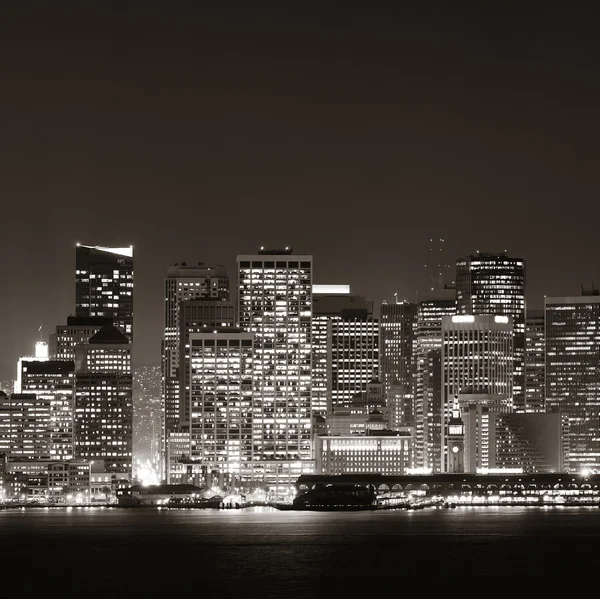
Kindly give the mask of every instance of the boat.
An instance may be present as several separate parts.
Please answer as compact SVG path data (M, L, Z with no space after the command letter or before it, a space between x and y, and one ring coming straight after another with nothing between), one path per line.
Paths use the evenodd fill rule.
M326 511L342 511L373 510L377 509L377 503L374 491L360 486L350 485L330 485L323 487L319 486L300 495L295 498L290 509L297 510Z

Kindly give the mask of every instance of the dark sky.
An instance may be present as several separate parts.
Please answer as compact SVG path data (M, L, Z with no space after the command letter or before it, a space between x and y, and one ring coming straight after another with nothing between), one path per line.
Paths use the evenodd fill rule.
M315 255L315 282L347 283L377 303L395 293L411 301L425 284L428 239L444 237L448 260L480 250L504 250L527 259L529 304L538 307L544 295L578 294L581 283L600 282L598 237L600 132L599 24L595 16L563 4L563 10L526 6L461 10L458 3L407 11L371 3L327 9L286 2L277 10L250 3L217 3L220 8L163 1L161 10L131 3L81 3L85 8L67 10L68 3L49 3L17 12L2 5L0 17L0 179L2 267L0 373L12 377L17 357L30 352L41 324L47 334L74 309L74 244L135 244L136 361L158 363L162 320L162 285L167 265L184 260L226 264L234 281L236 254L253 253L257 247L293 245L296 251Z

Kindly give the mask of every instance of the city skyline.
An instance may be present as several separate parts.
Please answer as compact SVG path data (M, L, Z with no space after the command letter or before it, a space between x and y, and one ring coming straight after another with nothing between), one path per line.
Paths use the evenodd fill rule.
M161 360L161 342L164 326L164 282L168 269L186 261L185 258L167 264L163 271L149 274L148 264L144 264L136 248L135 285L136 291L135 320L140 336L140 342L134 344L133 364L141 365L159 365ZM30 315L14 333L12 344L5 344L0 350L0 378L11 380L16 374L15 364L19 357L32 355L35 342L41 338L47 341L57 325L76 314L75 296L71 280L75 271L75 250L80 242L75 242L70 248L72 264L67 269L68 273L55 272L53 279L66 279L67 290L60 288L55 289L55 296L64 298L59 304L38 305L39 314ZM364 284L354 282L352 273L342 277L343 268L336 269L330 277L319 275L319 261L315 259L315 284L350 284L351 291L373 302L374 314L378 316L382 302L404 301L416 302L431 295L430 268L423 262L413 293L404 295L397 290L377 299L375 290L392 289L388 280L376 283L371 294ZM527 274L525 293L527 311L543 309L545 296L560 297L580 296L582 288L590 289L597 284L593 277L577 282L571 274L572 288L563 280L545 290L540 288L540 279L530 265L527 256L514 254L508 251L508 255L513 258L521 258L526 262ZM259 245L250 248L232 249L233 260L216 259L211 262L187 258L189 264L203 263L223 266L230 279L236 272L235 260L237 255L246 251L259 251ZM456 261L467 255L476 254L479 250L466 250L455 257L444 247L445 260L450 264L445 280L450 284L454 282ZM55 323L42 315L58 313L60 306L65 306ZM90 241L93 245L114 246L103 239ZM124 239L120 245L133 248L137 246ZM232 301L238 301L234 285L231 290ZM149 300L147 291L148 286L156 289ZM427 238L424 250L434 244ZM494 253L482 248L481 253ZM533 280L537 290L531 290ZM145 318L145 324L140 324L141 318ZM5 317L5 321L10 325L10 319ZM429 256L424 252L424 260ZM559 294L558 289L565 290ZM145 274L140 277L139 271Z
M435 12L416 6L375 14L346 7L339 12L282 6L268 18L257 17L248 5L225 17L220 7L195 8L185 18L169 8L137 12L122 5L116 19L110 8L14 10L0 20L2 38L13 59L6 66L2 116L4 159L0 187L5 225L0 243L3 260L1 275L8 290L2 297L3 346L0 357L2 377L12 376L14 359L29 352L39 326L48 333L74 309L71 279L74 243L136 246L136 363L160 360L162 281L167 268L177 262L223 263L232 277L237 253L288 245L315 257L315 282L348 283L377 305L397 292L400 299L414 300L416 289L427 284L428 239L444 238L449 260L478 251L505 251L528 260L528 293L533 307L542 308L544 295L571 295L600 278L600 253L592 247L598 214L597 143L600 127L596 114L600 90L592 74L598 56L592 19L546 6L542 12L521 7L517 18L507 9L462 12L446 5Z
M600 77L600 17L590 7L563 3L294 3L129 1L0 2L2 86L0 97L0 281L0 524L4 575L0 597L166 597L192 589L213 597L333 598L345 592L397 593L414 588L499 590L498 581L514 582L525 592L544 589L551 562L568 576L592 570L600 535L600 256L596 241L600 210Z

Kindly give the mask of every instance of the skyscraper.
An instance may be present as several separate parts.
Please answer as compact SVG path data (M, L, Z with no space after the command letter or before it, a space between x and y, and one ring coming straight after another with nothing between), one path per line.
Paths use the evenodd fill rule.
M600 294L595 290L573 297L545 297L546 370L546 405L549 410L557 410L568 415L569 429L569 454L567 467L570 472L600 468Z
M457 259L456 287L457 313L475 315L502 315L511 317L514 327L514 378L513 387L514 407L517 412L525 412L525 321L526 305L525 298L526 276L525 260L518 258L511 258L506 253L494 254L477 252L477 254Z
M33 393L13 393L9 395L0 391L0 452L6 455L11 461L40 460L52 460L51 453L52 440L51 427L51 411L50 400L46 398L39 398Z
M442 354L441 358L442 372L442 420L441 465L448 465L447 428L454 397L464 395L478 395L493 399L504 406L507 412L512 410L513 360L513 326L511 318L507 316L478 316L462 315L445 316L442 321Z
M191 438L190 455L191 459L200 463L205 471L205 480L212 480L217 476L221 486L230 488L241 487L253 482L254 445L253 438L253 335L233 327L228 327L199 333L192 333L189 338L190 350L189 372L190 388L190 434ZM257 427L257 433L262 434L262 425Z
M133 273L133 246L127 247L114 247L92 246L78 244L76 248L76 317L100 316L112 318L114 324L132 343L133 339L133 292L134 288Z
M309 472L314 469L311 428L311 336L312 314L312 255L293 255L291 250L261 250L256 255L238 255L238 288L239 324L245 331L254 333L254 358L253 367L256 391L253 412L254 462L255 475L271 487L288 488L302 471Z
M401 385L407 393L414 394L416 364L414 352L415 348L417 316L417 304L404 301L397 301L389 304L385 301L380 307L380 350L381 378L385 391L389 393L392 385Z
M365 392L369 381L379 374L379 321L373 317L373 304L363 297L350 293L350 286L314 285L313 291L312 347L313 355L313 414L324 416L333 409L341 407L350 407L353 398Z
M59 460L71 460L74 454L73 438L74 406L74 361L64 361L48 360L46 361L25 361L22 365L22 393L35 394L39 404L49 406L50 459Z
M545 412L545 322L543 310L528 310L526 317L525 342L525 412Z
M76 458L92 461L103 460L106 471L131 479L132 470L132 441L133 427L131 345L125 335L112 325L106 325L90 338L88 343L76 346L75 371L75 450Z
M91 336L98 332L103 326L112 324L112 318L99 316L91 317L82 317L68 316L66 325L57 325L54 333L50 335L50 341L49 348L50 358L54 360L69 360L73 361L75 358L75 346L87 343Z
M162 394L165 413L165 436L180 424L180 392L179 388L180 378L179 372L180 360L180 315L182 302L201 300L213 302L226 302L229 298L229 279L223 267L219 265L215 266L205 266L202 262L192 266L184 262L169 267L164 283L165 306L164 319L164 334L162 342Z
M436 472L440 472L442 468L439 449L441 441L441 405L442 401L441 382L442 317L456 314L456 304L454 291L446 292L439 290L431 296L423 299L418 303L415 348L416 374L415 409L415 458L417 467Z

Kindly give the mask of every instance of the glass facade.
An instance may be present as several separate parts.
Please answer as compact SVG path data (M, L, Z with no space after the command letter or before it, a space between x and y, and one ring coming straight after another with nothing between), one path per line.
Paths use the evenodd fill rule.
M545 328L544 311L527 311L525 338L525 412L545 412Z
M131 343L133 340L133 247L113 247L89 246L78 244L76 248L76 316L98 316L109 317Z
M238 483L252 480L252 463L254 459L253 421L253 334L220 329L217 333L192 333L189 340L190 352L191 459L205 465L207 473L224 478L223 484L230 487Z
M548 410L556 410L568 416L569 455L567 463L569 472L600 468L600 294L576 297L545 298L546 370L546 404Z
M114 339L103 337L104 327L85 344L76 347L75 404L75 458L91 461L104 460L106 471L130 478L132 473L132 445L133 425L131 347L123 335ZM115 334L120 332L114 328Z
M447 426L454 395L471 394L492 395L501 397L508 410L512 411L513 359L513 325L509 316L489 316L455 315L442 318L442 352L441 356L442 376L442 404L441 408L442 424L441 465L447 464Z
M312 256L291 254L284 251L274 251L238 257L238 302L239 324L244 330L254 334L254 370L255 392L253 411L253 448L255 464L262 461L276 463L272 479L284 485L293 481L289 478L302 467L287 468L284 462L293 463L312 460L311 409L311 365L312 287ZM262 468L257 464L257 471Z
M417 317L417 304L406 302L398 302L393 304L383 303L380 309L380 343L381 365L381 378L385 391L389 393L392 385L402 385L407 393L414 393L415 378L416 372L415 350Z
M180 377L179 373L181 338L181 303L195 300L203 300L209 303L227 302L229 298L229 278L222 266L189 265L185 263L169 266L164 285L165 304L164 323L164 332L162 344L162 394L165 413L165 440L169 431L174 430L182 420L189 420L189 414L180 415Z
M440 454L439 450L441 442L441 358L442 336L442 317L456 314L456 302L454 298L433 298L420 301L417 308L416 338L415 343L416 377L415 408L415 462L417 467L430 469L434 472L441 472Z
M476 315L504 315L512 318L514 327L514 370L513 393L514 408L518 412L525 412L525 321L526 305L525 300L526 270L525 261L520 258L512 258L504 253L499 254L477 253L479 254L458 259L456 273L456 291L457 313Z

